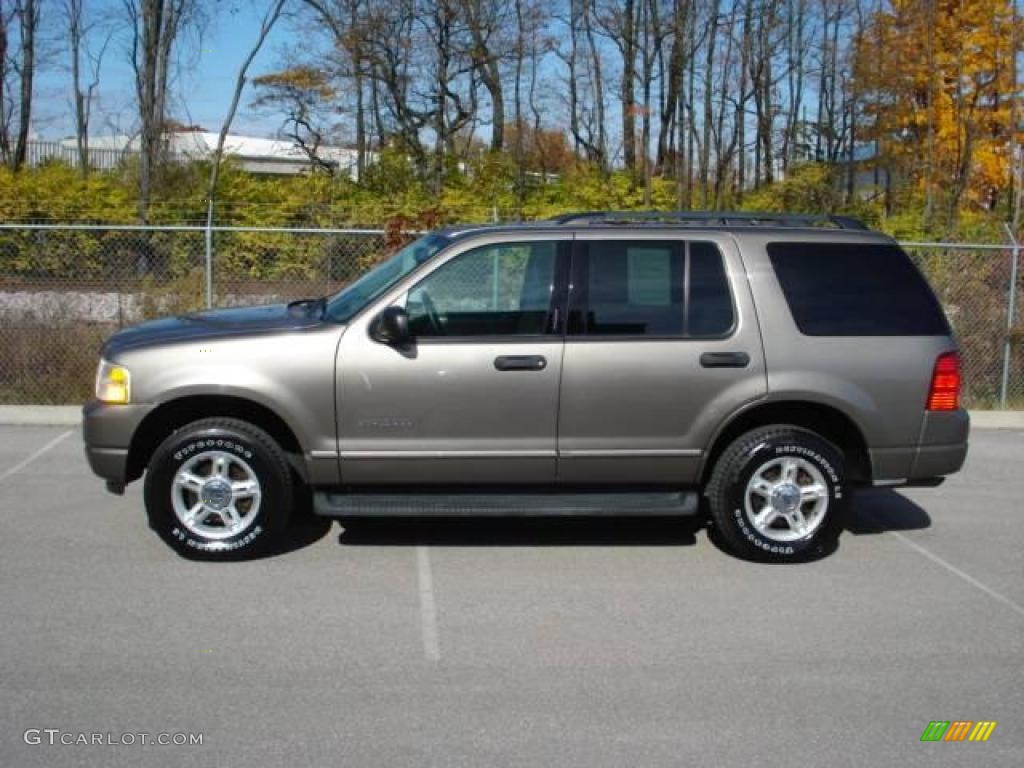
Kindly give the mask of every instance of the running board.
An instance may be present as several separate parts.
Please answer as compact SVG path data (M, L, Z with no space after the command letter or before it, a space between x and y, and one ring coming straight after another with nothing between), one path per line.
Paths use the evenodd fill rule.
M313 509L316 514L329 517L348 516L422 516L445 517L468 516L684 516L697 514L699 498L695 491L661 492L591 493L453 493L447 492L408 494L380 493L345 493L318 491L313 494Z

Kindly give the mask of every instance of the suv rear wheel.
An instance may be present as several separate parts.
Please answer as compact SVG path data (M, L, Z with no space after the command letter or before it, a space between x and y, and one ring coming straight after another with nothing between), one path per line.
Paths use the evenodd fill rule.
M706 491L713 525L723 544L736 554L753 559L787 561L810 559L827 551L834 544L841 526L846 497L844 460L840 451L818 434L793 426L776 425L757 429L742 435L723 452L715 465Z
M155 451L146 474L144 494L150 525L164 540L181 553L206 559L222 559L256 554L274 540L287 524L293 497L290 471L281 448L266 432L247 422L228 418L212 418L194 422L171 434Z

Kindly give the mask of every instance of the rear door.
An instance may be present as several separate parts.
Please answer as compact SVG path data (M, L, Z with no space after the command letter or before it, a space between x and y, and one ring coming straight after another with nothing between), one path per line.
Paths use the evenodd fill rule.
M568 326L564 352L558 430L558 481L565 483L688 483L696 480L704 451L721 420L746 403L763 397L766 392L765 368L760 335L744 268L734 240L720 233L696 234L683 238L677 233L618 233L578 231L571 264Z

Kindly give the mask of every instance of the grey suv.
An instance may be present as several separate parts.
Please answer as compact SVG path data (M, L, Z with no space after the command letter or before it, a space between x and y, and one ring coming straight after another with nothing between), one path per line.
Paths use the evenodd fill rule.
M969 421L959 404L958 350L942 309L920 273L893 240L850 219L738 214L646 214L584 213L532 224L452 227L418 239L333 296L273 306L219 310L153 321L116 333L103 347L94 400L84 407L84 433L89 464L114 493L145 473L145 500L151 526L177 550L213 558L256 552L283 533L301 486L311 487L314 511L324 515L666 515L708 513L719 542L741 556L774 560L807 559L836 540L851 488L862 485L935 484L965 462Z

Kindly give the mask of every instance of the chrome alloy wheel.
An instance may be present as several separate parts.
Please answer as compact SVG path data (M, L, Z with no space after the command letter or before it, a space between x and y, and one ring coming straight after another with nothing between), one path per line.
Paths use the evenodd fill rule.
M744 497L745 514L748 520L761 535L776 542L792 542L809 537L820 527L825 518L829 500L829 490L822 472L814 465L801 457L784 456L766 462L755 471L748 482Z
M208 539L227 539L245 531L256 518L262 498L259 480L250 465L237 456L227 452L214 450L197 454L180 467L176 473L171 488L172 505L177 519L190 532Z

